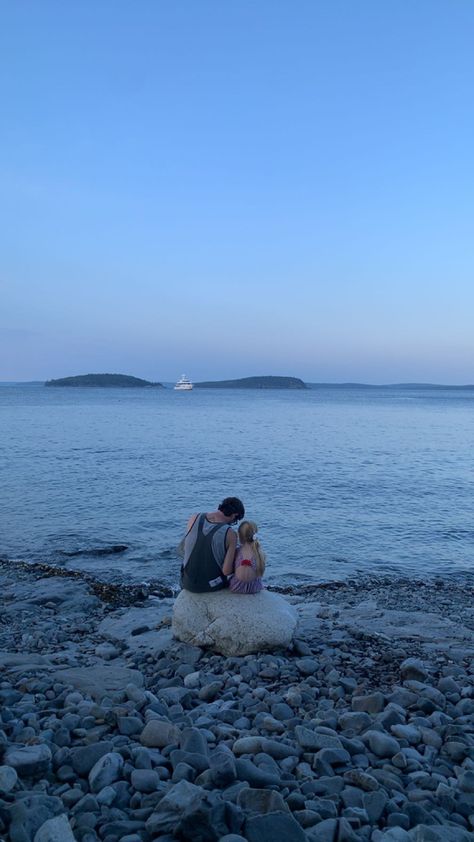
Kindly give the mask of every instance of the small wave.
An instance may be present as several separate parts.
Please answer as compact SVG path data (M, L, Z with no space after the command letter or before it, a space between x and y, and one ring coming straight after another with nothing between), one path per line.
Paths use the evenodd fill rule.
M456 541L460 542L467 539L472 540L474 537L474 530L465 528L452 528L450 529L443 530L440 532L440 536L443 540L452 541Z

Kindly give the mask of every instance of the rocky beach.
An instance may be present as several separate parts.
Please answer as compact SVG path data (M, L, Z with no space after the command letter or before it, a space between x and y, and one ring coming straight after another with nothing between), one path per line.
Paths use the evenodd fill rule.
M141 842L185 840L192 842L411 842L462 842L474 839L474 631L473 587L444 580L379 579L375 577L300 589L285 596L298 612L298 628L291 648L229 657L173 639L171 624L173 598L141 587L107 586L48 568L0 562L1 619L0 626L0 839L15 842Z

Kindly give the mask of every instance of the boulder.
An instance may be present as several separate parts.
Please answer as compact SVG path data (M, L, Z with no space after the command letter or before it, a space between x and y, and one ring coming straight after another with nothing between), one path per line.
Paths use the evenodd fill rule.
M174 635L180 640L198 646L207 647L226 656L236 656L278 648L286 648L291 644L297 625L297 612L282 596L265 590L253 595L243 595L225 591L215 593L197 594L182 590L174 603L172 627Z

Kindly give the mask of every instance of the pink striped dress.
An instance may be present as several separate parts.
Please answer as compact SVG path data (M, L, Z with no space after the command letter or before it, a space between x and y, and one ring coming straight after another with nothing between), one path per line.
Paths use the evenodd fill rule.
M234 572L229 578L229 589L233 592L243 594L254 594L259 592L264 588L262 578L257 576L253 579L249 581L242 581L237 578ZM239 546L235 559L234 570L235 572L239 566L245 566L252 567L252 568L256 574L257 564L256 560L253 556L250 558L243 558L242 550Z

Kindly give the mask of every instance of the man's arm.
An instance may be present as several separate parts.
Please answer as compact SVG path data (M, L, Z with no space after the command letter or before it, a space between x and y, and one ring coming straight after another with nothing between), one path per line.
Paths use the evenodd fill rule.
M226 534L226 552L222 568L222 572L227 576L233 574L235 554L237 542L237 538L235 532L229 528Z
M194 524L199 515L197 514L193 514L188 521L185 535L187 535Z
M185 540L190 530L194 524L199 515L195 514L196 515L192 515L187 524L186 531L177 548L177 555L184 559L185 553Z

